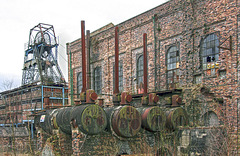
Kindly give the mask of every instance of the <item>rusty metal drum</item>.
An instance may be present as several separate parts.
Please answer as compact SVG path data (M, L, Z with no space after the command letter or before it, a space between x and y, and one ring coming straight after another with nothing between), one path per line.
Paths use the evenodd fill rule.
M173 130L177 129L178 126L184 126L188 125L188 116L186 110L180 107L176 107L178 108L171 108L166 111L166 115L167 119L166 126L168 129Z
M140 130L141 128L141 115L139 111L135 108L134 107L125 105L126 106L120 106L115 108L112 112L110 123L113 130L117 135L126 138L135 137Z
M142 118L142 127L147 130L153 132L155 132L163 130L165 127L166 121L166 117L165 113L160 107L156 106L149 107L149 106L147 107L139 108L141 112Z
M73 108L71 114L71 119L74 124L78 127L80 131L86 134L94 135L97 134L101 133L107 126L107 117L105 111L99 106L95 104L87 104L85 105L80 105Z
M53 129L54 129L58 128L56 122L55 123L56 115L58 112L58 110L56 109L53 110L47 110L46 112L40 113L42 114L38 116L41 118L37 118L39 126L43 129L46 133L51 134L53 133Z
M72 134L70 121L71 121L70 119L71 111L73 107L67 107L65 108L61 108L56 116L56 122L62 132L63 132L70 135Z

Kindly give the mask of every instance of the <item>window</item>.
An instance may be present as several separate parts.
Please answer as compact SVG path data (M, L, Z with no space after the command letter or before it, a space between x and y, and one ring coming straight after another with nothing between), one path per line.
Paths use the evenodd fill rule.
M202 76L200 75L195 75L195 84L199 84L202 83Z
M143 93L143 55L141 55L137 60L137 83L138 93Z
M168 87L169 89L176 88L176 86L179 82L179 51L177 47L175 46L173 46L169 48L167 54L167 81Z
M221 79L225 79L226 77L226 70L220 70L219 73L219 78Z
M94 89L97 94L101 94L102 85L102 81L101 68L100 67L96 67L94 70Z
M219 124L218 116L212 111L208 111L210 112L206 112L203 117L204 122L204 126L218 126Z
M77 76L77 92L78 94L81 93L82 87L82 74L80 71Z
M209 70L209 72L211 75L215 75L215 68L219 67L216 64L219 58L219 50L218 45L219 47L219 41L216 35L214 34L210 34L204 39L201 45L201 52L202 66L203 70Z
M119 65L119 91L122 92L123 90L123 64L120 60ZM115 89L115 63L113 66L113 89Z

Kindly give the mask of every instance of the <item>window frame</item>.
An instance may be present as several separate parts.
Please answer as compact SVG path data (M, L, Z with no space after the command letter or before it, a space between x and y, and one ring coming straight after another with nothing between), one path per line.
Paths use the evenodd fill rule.
M119 91L122 92L124 88L123 87L123 62L121 61L119 61ZM113 91L115 88L115 61L113 64Z
M80 94L83 86L82 77L82 72L78 72L77 77L77 94Z
M102 70L100 66L98 66L94 68L94 89L97 94L101 94L102 92L102 71L101 73ZM97 77L99 77L98 81L97 78Z
M173 45L169 45L166 52L166 82L168 90L169 88L176 88L174 87L176 86L172 86L173 85L177 84L178 82L179 84L180 78L180 71L179 67L180 63L180 51L179 44L171 44ZM173 57L168 54L170 53L177 53ZM173 61L171 64L171 68L169 69L170 64L169 62L170 60ZM170 72L172 72L172 76L171 77L169 76ZM178 77L176 75L176 79L174 73L174 72L177 73ZM170 81L172 82L168 81L170 80L169 78L173 79ZM174 58L176 58L175 61L174 60ZM171 87L170 86L170 85L171 83L171 86ZM174 64L175 62L175 66ZM176 49L173 49L174 48ZM172 49L174 50L171 50Z
M136 74L137 84L137 88L140 88L140 84L142 81L142 86L143 84L144 70L144 65L143 61L144 57L143 59L143 54L139 54L137 57L136 66ZM143 69L139 69L140 66L141 65L142 65L141 68ZM139 62L141 58L142 62L140 62ZM139 63L140 63L142 64L139 65ZM141 75L138 74L141 73Z
M213 66L208 67L208 64L215 63L219 60L219 56L220 52L219 45L220 44L219 37L218 33L215 32L215 33L208 34L203 37L200 44L200 53L199 53L201 68L203 71L214 68L212 67ZM210 59L210 62L208 62L208 59ZM210 46L213 44L214 44L214 46ZM209 54L210 52L211 49L211 54ZM216 68L216 64L214 67L215 68ZM216 75L215 71L214 74L215 75ZM213 59L214 56L214 61Z

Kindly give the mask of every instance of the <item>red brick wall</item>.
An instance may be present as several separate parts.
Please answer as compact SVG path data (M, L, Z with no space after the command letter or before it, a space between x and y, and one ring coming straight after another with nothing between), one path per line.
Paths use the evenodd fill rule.
M231 132L237 134L238 121L239 79L239 74L238 70L240 43L240 28L239 1L228 0L224 1L220 0L201 0L197 1L177 0L173 0L162 5L134 17L117 25L119 28L119 39L120 59L123 63L124 90L133 93L137 92L135 77L136 79L136 61L138 56L142 54L143 42L143 33L147 33L148 37L147 41L148 45L148 89L150 92L164 90L168 89L166 78L166 54L169 47L176 44L179 48L180 56L180 62L179 66L180 72L180 78L178 87L183 89L183 100L187 109L189 109L190 119L193 124L199 124L202 116L208 111L212 110L217 114L220 120L228 125L236 127ZM112 94L113 90L112 66L114 61L114 27L113 27L92 36L91 37L92 42L91 55L91 73L96 66L102 66L102 94ZM203 38L212 33L216 34L222 47L230 48L230 35L232 38L232 50L228 50L221 48L219 52L219 68L216 68L216 74L210 75L208 70L202 70L200 55L200 48ZM74 93L76 94L77 81L76 78L77 73L81 71L81 41L78 39L71 43L72 56L73 80ZM156 40L154 40L154 24L152 18L155 14L157 15L156 28ZM202 79L201 85L196 85L194 80L196 75L200 75ZM105 104L111 104L111 96L102 95L101 97L105 99ZM226 78L221 79L218 73L220 69L226 71ZM201 87L205 87L210 88L207 94L201 92ZM190 111L190 106L192 110L193 105L197 105L197 111ZM219 104L217 98L222 98L223 102ZM194 112L198 114L196 118Z

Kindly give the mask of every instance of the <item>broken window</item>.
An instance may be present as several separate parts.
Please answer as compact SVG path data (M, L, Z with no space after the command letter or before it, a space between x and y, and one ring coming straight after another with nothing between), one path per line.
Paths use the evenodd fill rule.
M178 83L179 83L179 62L180 58L179 55L179 51L177 47L175 46L173 46L169 48L167 52L167 81L168 87L169 89L174 88L176 88Z
M102 88L102 74L101 76L102 72L101 74L101 68L100 67L96 67L94 70L94 89L97 94L101 94Z
M201 52L202 66L203 70L207 70L207 75L215 75L215 69L218 68L218 62L217 62L219 58L219 50L218 45L219 47L219 41L217 35L213 34L211 34L207 36L206 37L202 42L201 47Z

